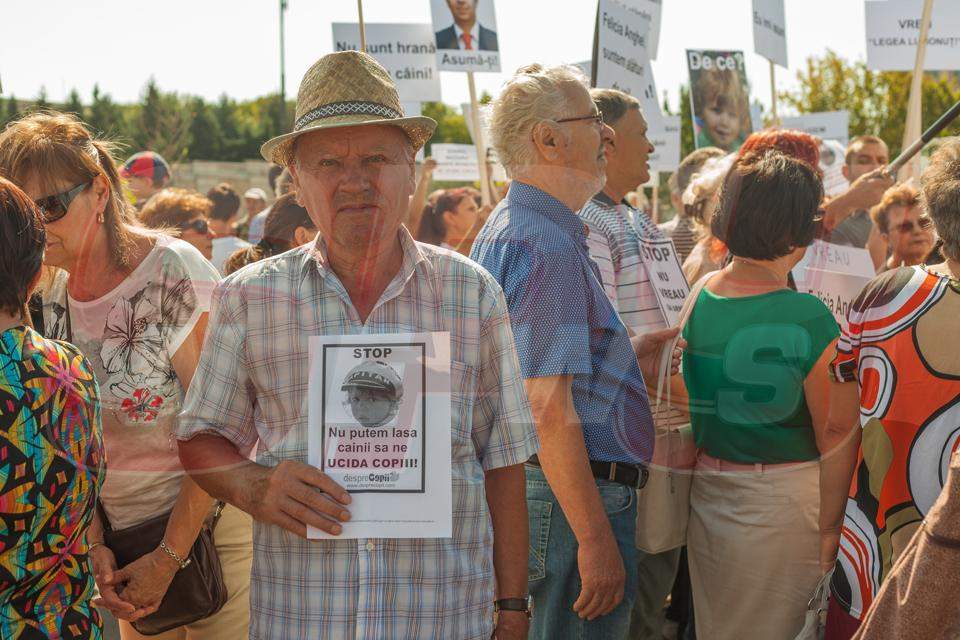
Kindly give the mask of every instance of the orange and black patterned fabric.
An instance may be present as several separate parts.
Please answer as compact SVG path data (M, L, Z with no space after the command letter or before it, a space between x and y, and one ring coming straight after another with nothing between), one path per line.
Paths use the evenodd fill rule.
M884 273L868 284L851 307L848 327L839 340L832 368L834 379L859 382L862 442L846 508L837 565L830 588L835 601L855 619L862 619L888 573L943 488L960 431L960 283L918 267L901 268Z
M74 345L45 339L31 329L19 326L0 333L0 639L101 639L101 618L91 603L95 588L85 534L93 516L98 492L104 474L98 388L89 364Z

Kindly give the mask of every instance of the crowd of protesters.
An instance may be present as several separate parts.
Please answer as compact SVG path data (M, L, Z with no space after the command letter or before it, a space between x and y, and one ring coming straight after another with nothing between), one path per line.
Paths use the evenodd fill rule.
M676 218L659 226L635 193L650 178L648 126L638 100L617 90L589 88L576 68L530 65L519 69L489 106L490 137L510 181L504 192L463 187L430 192L435 161L413 162L437 124L425 117L403 117L394 83L373 57L352 51L326 55L307 72L298 99L295 129L262 145L273 193L218 184L205 194L177 187L169 164L155 152L139 152L118 167L115 149L73 116L43 111L10 123L0 135L0 484L0 638L102 638L105 617L118 620L122 640L141 638L170 602L189 610L194 593L174 593L206 534L223 597L216 606L152 637L168 639L220 638L661 639L668 598L682 638L791 640L801 634L814 590L829 580L826 638L947 638L956 627L960 532L953 453L960 405L960 352L953 347L960 307L960 141L936 151L918 186L886 176L887 145L874 135L854 138L844 159L849 188L835 199L824 196L817 138L776 129L751 134L734 153L706 146L685 157L668 183ZM450 332L454 532L450 538L337 540L351 513L351 495L306 461L309 338L320 334ZM855 299L842 325L818 297L796 291L791 273L815 239L868 250L878 274ZM642 256L643 242L672 240L691 288L678 326L667 325ZM651 470L676 464L663 448L685 431L692 442L687 502L671 507L654 501ZM159 522L159 543L121 564L117 535ZM686 534L653 544L654 531L682 515ZM332 534L327 540L307 540L308 526Z

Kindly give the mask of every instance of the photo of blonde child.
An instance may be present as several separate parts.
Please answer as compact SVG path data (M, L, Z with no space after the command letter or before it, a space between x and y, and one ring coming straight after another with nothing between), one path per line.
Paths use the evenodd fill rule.
M745 71L737 68L721 68L722 62L737 59L730 54L725 52L699 52L701 64L690 66L692 106L696 148L715 146L729 152L736 151L752 131Z

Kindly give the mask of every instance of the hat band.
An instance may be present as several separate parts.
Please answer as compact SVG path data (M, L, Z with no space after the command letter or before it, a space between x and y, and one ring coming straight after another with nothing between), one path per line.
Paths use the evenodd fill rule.
M307 125L317 120L335 116L350 115L372 115L390 119L397 119L403 117L401 113L389 107L378 103L365 101L347 101L323 105L308 112L299 118L294 125L294 131L298 131Z

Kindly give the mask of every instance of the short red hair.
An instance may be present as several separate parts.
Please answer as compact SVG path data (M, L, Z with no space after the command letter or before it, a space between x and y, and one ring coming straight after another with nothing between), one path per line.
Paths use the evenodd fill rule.
M790 157L803 161L819 173L820 145L816 137L804 132L795 130L774 129L752 133L745 141L739 150L738 157L743 157L750 153L762 153L771 149L775 149Z

